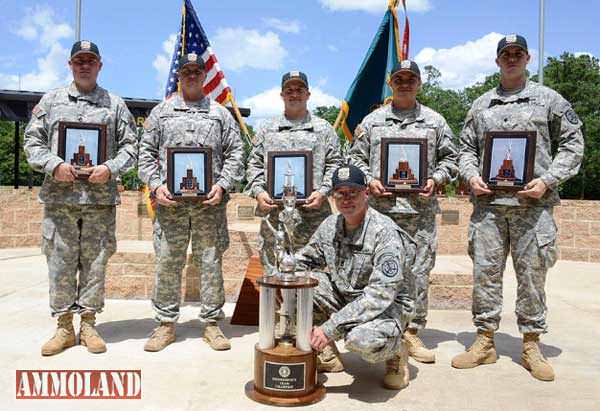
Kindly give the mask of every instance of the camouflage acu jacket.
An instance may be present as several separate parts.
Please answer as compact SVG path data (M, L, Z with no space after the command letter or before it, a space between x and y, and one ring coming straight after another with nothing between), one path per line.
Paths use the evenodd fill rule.
M467 115L464 128L460 137L461 144L459 165L462 178L467 182L471 178L482 174L484 161L485 133L491 131L537 131L533 178L540 177L549 187L542 199L521 198L512 193L496 193L489 196L471 197L474 203L484 204L522 206L550 206L559 204L558 184L577 174L583 157L584 141L581 129L582 124L568 102L560 94L549 88L528 80L524 89L515 94L505 94L499 87L489 91L475 101ZM556 156L552 157L552 148L553 142L557 147Z
M226 108L206 97L197 103L188 105L179 95L170 100L162 102L152 110L144 126L144 131L140 144L140 149L138 170L140 178L153 190L166 183L167 168L166 155L167 147L210 147L212 151L213 183L220 186L227 192L233 189L241 180L243 176L243 149L238 125Z
M454 136L445 119L439 114L427 107L417 102L415 109L403 115L388 104L374 111L365 117L356 129L352 146L349 151L350 161L364 172L369 183L374 179L380 179L381 165L382 138L423 138L427 140L427 178L432 178L437 185L445 184L455 178L458 172L457 160L458 156L458 151L453 141ZM411 208L417 212L428 211L438 212L439 208L437 201L434 196L428 198L422 197L417 194L399 194L398 197L404 197L408 204L406 208ZM393 207L396 202L395 195L390 198L371 198L372 205L380 211L385 212Z
M70 86L53 90L45 94L33 110L31 119L25 130L25 138L24 149L29 163L34 170L46 174L39 196L41 202L55 204L85 204L112 205L120 203L116 180L119 175L134 167L137 157L137 135L134 119L121 98L98 86L90 93L82 94L72 82ZM105 184L93 184L83 180L77 180L72 183L57 182L52 176L54 169L64 161L58 154L58 142L59 125L61 121L105 124L107 128L107 160L104 164L110 169L111 179Z
M299 271L326 271L345 300L350 302L323 324L323 330L330 338L337 339L344 328L366 323L385 313L390 318L400 318L403 314L403 306L408 307L412 306L412 301L399 301L398 291L410 272L414 259L416 246L413 240L388 217L369 207L366 214L362 227L349 236L345 235L344 218L340 213L329 216L319 227L306 246L296 253Z

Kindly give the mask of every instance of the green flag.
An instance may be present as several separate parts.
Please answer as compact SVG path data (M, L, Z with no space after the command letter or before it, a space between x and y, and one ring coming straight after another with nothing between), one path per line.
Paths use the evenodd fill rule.
M387 98L391 96L392 92L387 83L388 78L392 68L399 60L399 36L397 18L395 11L395 2L390 0L390 6L385 14L376 34L358 72L343 101L340 112L340 124L347 139L351 142L354 130L363 118L375 108L384 103Z

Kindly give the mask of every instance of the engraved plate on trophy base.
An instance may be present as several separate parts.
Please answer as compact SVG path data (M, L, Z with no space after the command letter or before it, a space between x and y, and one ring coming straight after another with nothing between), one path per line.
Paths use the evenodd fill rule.
M279 391L303 391L305 388L305 373L306 363L280 363L265 361L264 366L264 388Z

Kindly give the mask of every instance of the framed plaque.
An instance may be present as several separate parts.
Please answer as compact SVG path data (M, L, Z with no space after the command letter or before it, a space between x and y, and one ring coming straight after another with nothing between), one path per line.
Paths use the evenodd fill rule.
M534 165L536 141L536 131L498 131L485 133L485 149L483 159L483 179L490 189L495 190L522 190L527 183L533 178Z
M421 138L381 138L381 156L380 179L387 192L423 192L427 179L427 139Z
M296 192L296 198L298 203L304 203L313 191L313 181L312 177L313 163L312 151L280 151L276 152L268 152L267 155L267 192L276 203L282 203L284 183L286 179L294 185Z
M174 200L195 200L199 199L204 200L212 187L212 149L207 147L167 147L167 186Z
M91 175L94 166L103 164L107 159L107 139L106 124L81 123L75 122L63 122L59 122L58 149L58 154L67 164L71 164L76 170L77 178L85 180Z

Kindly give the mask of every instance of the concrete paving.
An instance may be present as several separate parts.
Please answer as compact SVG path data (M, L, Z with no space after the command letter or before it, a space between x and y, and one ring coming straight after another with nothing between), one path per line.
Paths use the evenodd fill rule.
M187 303L183 308L176 342L160 353L143 352L143 344L154 325L149 301L107 300L105 312L99 316L99 330L108 342L108 353L90 355L83 346L76 346L55 357L40 357L40 346L53 334L54 324L48 313L48 286L45 260L36 249L0 250L0 349L0 408L4 410L237 410L263 410L275 408L251 402L244 394L244 386L253 376L253 347L258 338L256 328L224 325L224 331L232 340L232 350L224 352L214 352L201 340L196 305ZM313 410L503 410L600 410L600 357L597 350L600 337L600 264L560 261L549 273L547 281L550 333L543 337L542 349L555 368L557 380L549 383L535 380L518 364L521 344L514 313L515 285L514 274L510 268L505 274L504 319L495 339L500 357L498 363L469 370L456 370L450 367L451 358L472 342L474 335L470 313L466 311L430 311L428 330L423 333L424 344L436 350L437 362L431 366L411 361L411 384L399 393L379 387L384 365L369 365L341 347L347 372L322 376L328 394L322 402L305 408ZM15 400L15 371L19 369L142 369L142 400ZM470 261L465 256L440 256L436 270L470 270ZM227 304L226 309L231 316L234 304Z

